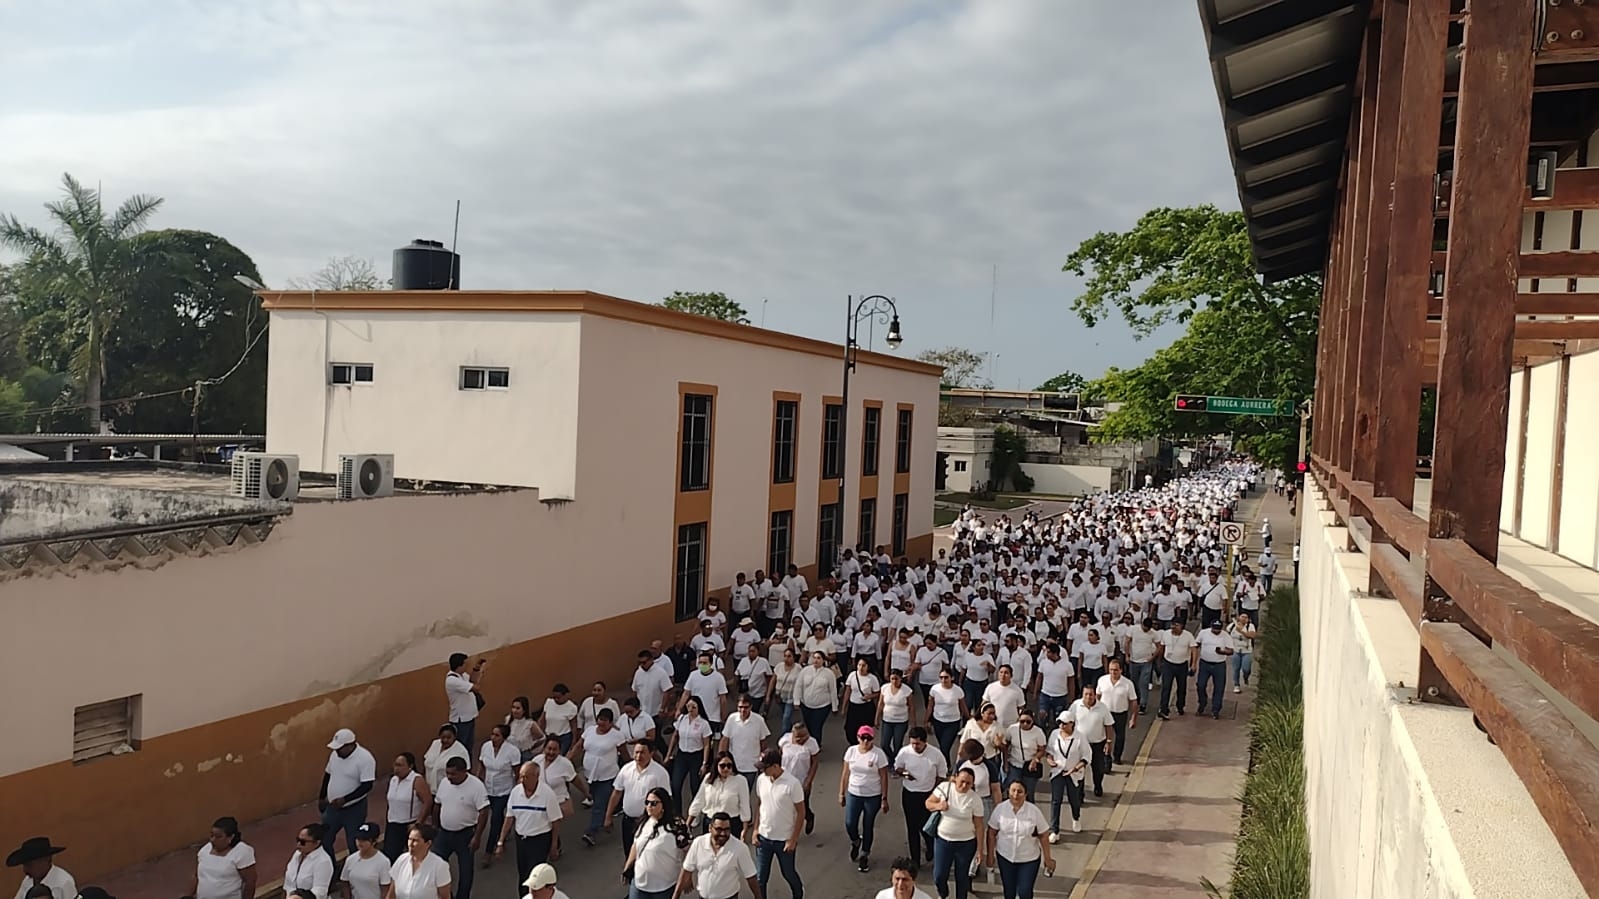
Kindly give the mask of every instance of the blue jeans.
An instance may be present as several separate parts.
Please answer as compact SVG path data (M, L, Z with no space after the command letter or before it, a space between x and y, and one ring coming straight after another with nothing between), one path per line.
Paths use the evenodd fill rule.
M476 717L469 721L454 721L450 722L456 730L457 741L462 743L467 747L469 754L475 750L477 744L474 742Z
M1154 663L1153 660L1146 662L1127 662L1127 676L1134 684L1137 701L1141 712L1147 711L1151 680Z
M970 869L976 854L977 844L976 839L954 842L935 836L934 843L934 884L941 899L949 897L948 884L950 873L954 871L956 887L955 891L956 899L968 899L971 885Z
M1232 681L1235 687L1240 686L1240 675L1244 684L1248 684L1252 671L1252 653L1235 653L1231 658Z
M603 825L606 809L614 789L614 780L591 781L590 789L593 802L590 812L590 821L584 835L592 836L600 832Z
M968 679L964 685L964 692L967 706L969 710L975 713L979 708L979 703L984 691L988 685L988 680L975 680Z
M664 890L658 891L648 891L642 890L636 885L630 885L629 890L628 899L671 899L675 891L675 885Z
M1214 662L1200 661L1196 687L1198 700L1196 711L1202 714L1206 711L1207 699L1212 714L1219 714L1222 705L1226 679L1227 662Z
M960 721L945 722L934 719L932 725L935 737L941 751L947 760L963 725Z
M875 819L881 808L882 796L874 796L866 797L848 793L846 797L845 810L845 830L852 844L858 844L861 856L869 855L872 847L875 827Z
M781 725L777 736L791 732L791 728L795 719L797 707L795 703L779 699L778 704L781 709Z
M1068 800L1073 821L1079 820L1085 791L1085 784L1066 774L1051 778L1051 797L1050 830L1058 833L1060 829L1060 815L1063 799Z
M825 726L832 711L830 707L811 708L802 705L799 710L811 737L817 741L818 746L822 745Z
M1043 717L1042 722L1046 728L1052 728L1056 725L1059 714L1069 709L1073 698L1069 696L1057 696L1040 693L1039 701L1040 705L1040 712Z
M773 857L777 859L784 879L788 885L793 899L803 899L803 884L797 871L795 860L796 852L784 851L784 842L757 836L756 860L757 878L763 895L771 895L767 888Z
M884 721L881 726L880 741L891 762L892 762L904 744L910 721L898 722L892 722Z
M338 834L342 831L346 838L346 844L351 854L357 852L355 830L367 820L368 808L368 798L363 798L343 808L335 808L330 805L323 813L322 820L324 830L322 845L329 855L335 857L335 846Z
M998 856L998 865L1005 899L1033 899L1033 892L1041 865L1041 859L1035 859L1031 862L1021 863L1012 862L1002 856Z
M476 865L471 845L474 828L469 827L456 831L440 829L434 842L431 851L448 862L454 857L458 870L453 887L453 896L457 899L470 899Z

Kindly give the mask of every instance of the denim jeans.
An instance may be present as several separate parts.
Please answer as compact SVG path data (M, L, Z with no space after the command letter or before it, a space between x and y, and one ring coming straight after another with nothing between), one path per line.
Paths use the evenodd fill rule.
M342 808L335 808L330 805L323 813L322 822L324 829L322 840L323 848L332 856L336 858L334 849L338 834L342 831L345 835L347 846L351 854L357 852L355 830L367 820L368 806L368 799L364 797L356 802Z
M934 884L941 899L949 897L948 882L952 869L955 877L955 899L968 899L971 886L970 870L976 854L977 843L975 839L956 842L939 837L934 838Z
M756 875L763 895L770 896L771 894L767 887L770 875L772 862L775 857L780 867L782 875L788 885L793 899L803 899L803 885L797 870L795 860L796 853L784 850L784 842L757 836L756 859Z
M1126 662L1127 676L1134 684L1136 697L1140 711L1147 711L1154 662L1130 662Z
M1161 659L1161 670L1160 712L1165 715L1170 709L1172 694L1175 693L1175 704L1178 711L1183 712L1186 707L1187 689L1190 670L1187 662L1175 663Z
M600 832L603 825L607 806L614 789L614 780L604 780L591 782L590 789L593 802L591 807L589 825L585 831L586 835L592 836Z
M1011 783L1021 783L1027 793L1028 801L1030 801L1037 788L1041 776L1035 775L1028 775L1024 766L1018 766L1012 765L1004 780L1001 795L1005 795Z
M783 700L779 698L777 704L781 711L781 723L777 736L791 732L792 725L797 716L797 703Z
M1033 892L1043 859L1037 859L1024 863L1012 862L1002 856L998 856L998 864L1004 896L1008 899L1033 899Z
M987 680L976 681L968 679L963 686L968 710L975 711L980 707L980 700L988 684Z
M678 748L670 764L670 787L673 803L677 804L677 815L686 816L691 802L690 788L699 784L702 776L705 757L705 749L688 752Z
M671 899L675 891L675 886L659 891L648 891L642 890L635 885L630 885L629 890L628 899Z
M1056 832L1060 830L1060 815L1063 798L1069 801L1073 821L1080 820L1081 809L1084 797L1084 783L1078 781L1070 775L1062 774L1051 779L1051 797L1050 830Z
M845 830L852 844L859 844L861 856L869 855L873 845L876 818L881 808L882 796L858 796L849 792L846 796L845 811Z
M1043 717L1042 723L1049 728L1053 728L1057 721L1059 714L1069 709L1072 702L1071 696L1055 696L1048 694L1040 693L1039 700L1040 712Z
M807 707L802 705L799 710L811 737L817 741L818 746L822 745L825 726L831 712L830 708L825 706L816 708Z
M1200 661L1196 686L1198 702L1195 710L1201 714L1205 713L1208 699L1209 711L1213 714L1219 714L1223 701L1226 679L1226 662L1214 662Z
M963 725L961 721L945 722L934 719L932 723L934 733L941 751L947 760Z
M1235 687L1240 686L1240 676L1243 684L1248 684L1252 671L1252 653L1235 653L1231 658L1232 682Z
M881 726L880 741L891 762L896 758L899 751L904 745L906 735L909 725L909 721L895 722L884 721Z
M449 863L453 856L458 869L453 886L453 899L470 899L476 864L471 845L474 829L470 827L455 831L440 829L434 842L431 851Z

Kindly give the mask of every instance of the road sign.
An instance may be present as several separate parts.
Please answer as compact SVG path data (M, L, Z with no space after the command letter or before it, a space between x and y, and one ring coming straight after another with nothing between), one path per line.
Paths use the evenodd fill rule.
M1210 396L1206 399L1205 410L1212 413L1269 416L1276 416L1282 414L1282 403L1273 399Z
M1233 546L1241 545L1244 540L1244 529L1242 525L1234 522L1226 522L1220 526L1220 536L1221 542Z

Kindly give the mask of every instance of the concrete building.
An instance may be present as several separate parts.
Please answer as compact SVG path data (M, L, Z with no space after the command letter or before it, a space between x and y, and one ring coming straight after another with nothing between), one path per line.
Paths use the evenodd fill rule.
M937 450L943 470L944 482L941 489L954 492L968 493L986 486L991 479L992 460L994 445L994 428L939 427L937 434Z
M442 661L454 650L488 657L485 716L500 718L512 696L542 697L554 681L627 683L636 648L672 634L738 572L797 563L813 582L842 514L846 541L888 545L914 559L931 554L938 367L863 351L852 378L847 447L837 441L843 347L587 293L394 292L273 295L267 448L299 456L303 487L295 504L231 497L227 472L147 461L83 465L1 479L0 572L13 639L0 659L14 731L0 762L0 845L45 832L60 844L96 848L71 864L80 882L198 840L219 814L249 821L314 799L332 730L347 725L381 760L425 748L445 714ZM337 502L329 477L347 453L393 453L397 491L387 498ZM848 456L847 483L841 497L837 468Z

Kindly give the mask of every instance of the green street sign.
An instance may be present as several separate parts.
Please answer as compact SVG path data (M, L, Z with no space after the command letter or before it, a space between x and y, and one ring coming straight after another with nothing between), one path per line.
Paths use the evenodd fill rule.
M1282 414L1282 404L1273 399L1209 396L1205 405L1205 410L1212 413L1266 416L1277 416Z

